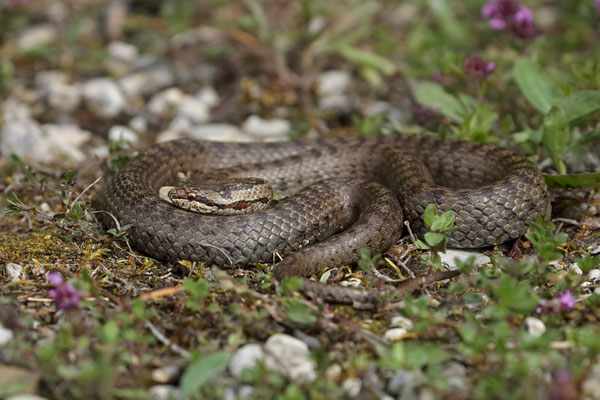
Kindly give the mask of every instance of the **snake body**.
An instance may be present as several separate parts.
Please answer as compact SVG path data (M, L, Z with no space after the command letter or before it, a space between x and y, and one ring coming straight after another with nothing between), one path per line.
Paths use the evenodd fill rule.
M129 225L130 243L141 252L161 261L187 260L208 262L221 267L243 266L251 263L281 261L275 271L276 277L308 276L326 266L334 266L357 261L359 248L368 248L372 253L384 251L400 238L405 217L416 234L426 232L421 216L428 204L435 203L441 211L455 211L455 230L449 232L449 247L470 248L489 246L521 236L535 217L544 213L549 201L546 185L536 166L515 152L492 145L441 139L429 136L380 135L364 137L338 137L299 141L263 143L223 143L182 139L154 145L131 161L109 181L101 199L102 208L116 218L122 226ZM199 214L178 208L158 197L158 188L175 183L177 172L189 173L193 180L216 172L221 176L261 178L268 182L278 194L286 198L275 206L250 214L221 216ZM113 217L103 213L103 223L111 228L114 224Z

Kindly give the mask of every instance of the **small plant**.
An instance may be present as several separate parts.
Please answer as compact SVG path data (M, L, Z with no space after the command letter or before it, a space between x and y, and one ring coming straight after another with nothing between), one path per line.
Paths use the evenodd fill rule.
M441 269L441 258L438 253L445 251L448 240L445 233L453 229L455 215L453 211L447 211L439 215L437 206L433 204L429 204L424 212L423 219L426 225L430 230L424 234L423 240L417 239L415 242L418 248L425 250L430 250L429 255L424 256L423 260L427 265L436 269Z

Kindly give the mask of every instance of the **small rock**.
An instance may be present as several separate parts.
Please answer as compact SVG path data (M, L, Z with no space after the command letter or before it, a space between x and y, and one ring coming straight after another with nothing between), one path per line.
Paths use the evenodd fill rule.
M123 76L129 72L138 56L138 49L134 46L125 42L113 41L108 46L109 57L105 62L107 69L114 75Z
M156 140L157 143L159 143L177 139L180 138L184 136L182 131L170 129L166 129L168 130L163 131L157 135Z
M181 392L177 387L170 385L156 385L149 388L148 393L150 400L171 400L178 399L182 398Z
M21 51L26 52L34 49L37 47L43 46L48 44L56 39L58 35L56 28L50 24L44 24L31 27L24 31L20 36L17 42L17 46Z
M347 395L347 396L352 397L357 397L360 392L362 387L362 383L361 379L357 378L352 378L345 380L342 384L342 388Z
M261 138L284 138L287 133L291 128L290 122L286 120L280 119L265 120L255 115L251 115L244 123L242 127L245 133L254 137Z
M422 372L413 371L397 370L387 384L387 391L394 395L398 395L402 394L401 398L416 398L414 395L414 388L424 382L425 378Z
M149 95L157 91L174 84L175 78L170 69L165 65L160 65L150 69L130 74L120 79L119 83L128 97L136 97Z
M21 120L6 120L3 125L0 131L0 153L5 155L10 154L15 154L22 159L26 161L47 161L46 153L41 148L40 143L43 139L43 132L41 127L34 119L25 119Z
M0 325L0 346L4 345L12 340L13 334L11 330L7 329L1 324Z
M209 107L203 102L199 99L195 97L186 95L183 98L177 108L176 112L177 116L183 117L196 124L208 122L210 118Z
M346 95L328 95L330 96L321 97L318 102L318 105L320 109L332 111L338 111L338 112L347 110L351 108L351 103L350 98Z
M447 378L449 386L452 388L454 394L459 394L455 397L462 398L468 398L468 394L471 392L471 388L466 378L467 374L467 368L462 364L454 361L450 361L444 366L442 374Z
M542 321L537 318L533 317L526 317L524 321L527 327L528 331L529 334L535 337L539 337L544 333L546 329L545 325Z
M160 383L166 383L175 381L179 375L181 371L181 366L176 364L170 364L153 370L151 376L154 381Z
M335 363L331 365L330 365L325 372L325 378L330 381L336 381L341 377L342 371L343 373L342 368L339 364Z
M402 339L409 332L404 328L394 328L387 330L384 335L384 338L389 341L396 341Z
M471 251L451 249L446 249L445 253L439 253L443 263L447 264L452 270L457 268L455 259L465 261L471 256L475 257L475 264L491 264L491 259L487 256L482 254L476 251Z
M238 127L234 125L223 123L214 123L212 124L205 124L192 127L187 133L187 136L194 139L215 141L238 142L247 142L252 141L251 137L244 135Z
M591 282L595 283L600 280L600 269L593 269L588 272L588 276Z
M10 396L5 398L5 400L47 400L47 398L32 394L26 393L20 393L22 394L18 394Z
M350 80L350 75L348 72L341 70L331 70L323 73L319 76L317 86L317 92L320 97L324 97L343 94L347 91Z
M174 111L182 101L185 95L179 88L169 88L155 94L150 100L147 106L148 111L154 115L165 118L169 117L174 114Z
M139 143L139 139L137 135L134 131L127 127L120 125L115 125L110 128L108 135L108 139L111 141L119 141L123 140L135 146Z
M582 398L591 399L600 399L600 363L596 362L592 367L586 378L583 382L581 386L582 394Z
M97 78L86 82L83 86L83 97L90 111L96 115L103 118L111 118L116 116L125 108L125 99L117 84L110 79L106 78Z
M266 342L264 348L265 356L265 365L269 370L281 373L289 379L299 384L306 384L310 383L316 379L315 365L310 357L308 347L305 343L295 338L285 334L273 334Z
M210 87L204 87L195 94L195 98L196 98L210 108L214 107L218 104L220 100L218 95L214 88Z
M148 128L148 123L147 119L142 116L137 116L133 117L129 122L129 127L138 133L143 133L147 132Z
M14 263L7 263L5 266L5 272L7 277L13 282L18 281L22 279L22 274L23 268L21 265Z
M399 327L404 328L407 330L411 330L414 325L413 321L408 318L405 317L400 315L397 315L391 318L390 326L395 327Z
M81 91L78 85L73 85L57 84L48 88L47 100L49 105L53 108L65 112L71 112L79 107L81 100Z
M45 151L47 161L68 160L68 161L83 162L88 157L79 148L91 138L91 133L83 130L79 126L68 124L46 124L42 126L46 135L43 141L44 146L40 145Z
M265 355L261 346L257 344L248 344L238 349L231 359L229 366L229 370L234 377L239 377L244 369L253 369L256 365L257 361L264 359Z
M191 121L183 116L178 115L169 123L168 130L175 132L180 132L178 133L184 134L189 131L192 127L193 125Z
M107 48L109 56L113 59L119 61L126 63L131 64L137 59L138 55L138 49L133 45L124 42L118 41L114 41L109 44Z

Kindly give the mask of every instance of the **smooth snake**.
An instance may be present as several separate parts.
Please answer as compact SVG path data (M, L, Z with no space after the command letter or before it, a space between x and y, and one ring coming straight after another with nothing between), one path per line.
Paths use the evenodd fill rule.
M183 260L202 261L222 267L236 267L254 263L279 261L273 273L278 280L290 276L309 276L329 267L355 262L360 248L367 248L373 253L385 251L400 238L405 217L415 233L422 234L427 230L421 218L426 206L433 202L441 211L454 210L456 230L447 233L449 247L474 248L489 246L520 237L534 218L544 213L549 202L547 188L536 166L515 152L492 145L441 139L430 136L400 135L334 137L312 140L260 143L225 143L181 139L154 145L131 161L110 180L101 198L101 207L117 219L122 226L129 225L129 241L136 249L158 260L167 261ZM217 170L222 176L263 178L285 199L264 210L249 214L224 216L199 214L178 208L158 197L158 188L176 183L176 172L189 173L193 181ZM304 291L330 300L347 303L371 303L375 294L370 291L320 284L305 280ZM424 279L409 282L396 291L396 298L414 290ZM429 278L435 280L453 276L452 272L438 272ZM105 226L114 227L113 217L102 213Z

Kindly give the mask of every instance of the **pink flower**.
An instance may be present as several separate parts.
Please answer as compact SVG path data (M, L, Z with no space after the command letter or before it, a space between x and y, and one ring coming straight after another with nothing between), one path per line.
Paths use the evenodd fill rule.
M600 12L600 0L595 0L595 4L596 10L599 14Z
M476 81L480 81L486 77L495 70L496 65L492 62L485 62L482 58L478 57L470 57L465 60L464 71L467 76Z
M49 297L55 300L58 309L65 309L77 307L79 303L80 295L72 285L64 281L60 273L56 272L52 272L47 275L47 281L54 285L54 289L49 290Z
M576 300L573 296L569 290L565 292L559 292L559 296L550 300L546 299L541 299L539 306L535 309L538 314L544 311L549 312L557 312L572 309L575 307Z
M563 310L566 309L573 309L575 305L576 300L572 295L570 291L565 291L567 292L559 292L559 302Z
M538 35L540 32L533 22L533 15L530 9L524 6L519 5L518 0L488 0L488 3L481 8L481 15L488 19L489 27L495 30L503 30L508 28L518 37L524 39L530 39Z

